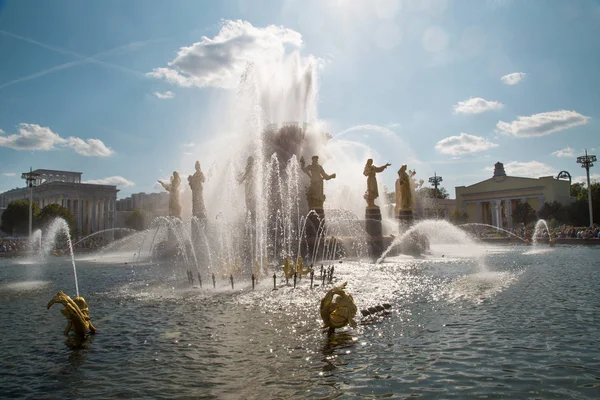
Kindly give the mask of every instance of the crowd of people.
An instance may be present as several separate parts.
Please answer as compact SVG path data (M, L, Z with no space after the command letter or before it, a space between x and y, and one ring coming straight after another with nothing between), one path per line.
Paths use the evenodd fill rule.
M573 227L558 229L557 232L554 232L557 238L577 238L582 239L595 238L600 239L600 228L595 225L590 228L579 228Z
M0 239L0 253L19 252L17 251L25 250L26 244L26 242L21 241L17 239Z
M549 232L545 229L541 230L538 238L542 238L547 239L547 238L570 239L600 239L600 229L596 224L591 227L585 227L563 226L551 228ZM523 235L522 237L526 239L532 239L534 234L533 230L525 230ZM520 233L523 233L522 229Z

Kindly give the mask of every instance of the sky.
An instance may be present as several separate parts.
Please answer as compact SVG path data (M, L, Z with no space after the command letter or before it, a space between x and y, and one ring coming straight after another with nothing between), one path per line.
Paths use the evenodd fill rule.
M235 95L243 68L252 60L294 50L318 60L318 118L334 138L362 142L379 157L374 164L393 164L378 178L393 189L397 167L408 162L426 182L434 173L444 178L442 184L454 199L454 186L470 185L491 177L495 162L503 162L508 175L528 177L555 175L566 169L579 182L586 173L575 160L587 149L592 154L600 153L600 0L458 0L330 0L176 1L134 0L128 1L0 0L0 192L25 185L20 175L31 168L83 171L83 181L118 185L120 198L139 192L158 192L157 179L166 179L175 168L192 173L195 160L211 151L210 144L218 131L222 99ZM592 180L600 180L600 165L591 169Z

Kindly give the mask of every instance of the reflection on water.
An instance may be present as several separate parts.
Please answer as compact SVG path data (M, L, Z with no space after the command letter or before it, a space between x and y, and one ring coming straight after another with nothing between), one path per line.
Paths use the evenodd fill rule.
M329 285L311 289L309 279L300 280L296 289L278 281L278 291L272 291L272 280L262 280L253 291L250 281L237 283L233 291L226 280L217 281L217 288L192 289L176 266L147 264L130 265L80 261L78 267L80 286L99 334L81 339L63 336L65 320L60 313L46 311L46 303L60 288L74 295L70 265L58 259L43 267L3 263L0 267L0 312L4 320L0 327L0 372L4 396L26 398L175 398L326 398L341 397L500 398L597 398L600 380L600 352L596 343L600 333L600 300L596 293L600 278L596 262L598 249L556 247L552 252L531 254L529 247L488 247L482 257L462 257L448 248L420 259L403 257L389 258L380 266L351 260L336 265L334 285L346 281L359 309L385 303L392 304L392 313L363 319L356 329L339 329L330 338L322 332L318 305Z

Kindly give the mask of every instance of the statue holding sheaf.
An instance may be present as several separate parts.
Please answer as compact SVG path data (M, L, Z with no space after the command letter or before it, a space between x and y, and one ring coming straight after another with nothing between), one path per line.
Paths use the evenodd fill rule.
M174 171L172 176L170 179L170 183L166 183L160 180L157 180L165 190L169 192L170 195L169 200L169 216L181 218L182 208L180 198L180 186L181 180L179 175L177 171Z
M407 168L407 164L403 164L398 172L398 178L396 181L395 189L396 203L395 211L397 216L400 210L406 211L408 210L412 210L415 200L413 196L415 190L414 188L414 184L411 184L412 178L416 173L415 171L411 171L410 174L406 172Z
M367 208L379 208L374 202L379 196L378 187L376 178L376 174L382 172L389 166L392 164L388 163L379 167L373 165L373 159L368 159L363 172L364 175L367 176L367 190L365 193L364 197L367 202Z
M200 162L196 160L195 167L196 172L192 175L188 176L188 182L192 192L192 215L200 219L206 219L206 210L203 199L203 185L205 181L205 177L201 169Z
M312 157L312 163L306 167L304 158L301 157L300 162L300 166L303 172L307 174L310 178L310 186L307 188L306 193L309 209L314 210L319 209L323 209L323 205L326 198L324 191L323 181L333 179L336 177L336 173L329 175L327 174L318 162L318 157L316 155Z

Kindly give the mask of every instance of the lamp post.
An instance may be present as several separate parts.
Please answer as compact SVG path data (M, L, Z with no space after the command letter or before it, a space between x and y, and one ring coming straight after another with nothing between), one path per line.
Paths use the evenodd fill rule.
M434 176L429 178L429 182L434 186L434 194L436 210L436 218L440 217L439 216L438 195L437 197L439 183L440 184L443 180L442 176L437 176L435 172L434 171Z
M588 194L589 216L590 220L590 228L593 224L593 218L592 203L591 190L590 183L589 170L594 164L592 163L597 161L597 160L595 155L588 155L586 148L584 156L577 157L577 163L582 164L582 168L586 169L587 182Z
M34 173L30 166L30 172L26 173L23 173L21 178L26 180L28 186L30 190L29 197L29 222L28 227L29 239L31 242L32 230L32 215L33 189L35 182L40 175L39 173Z

